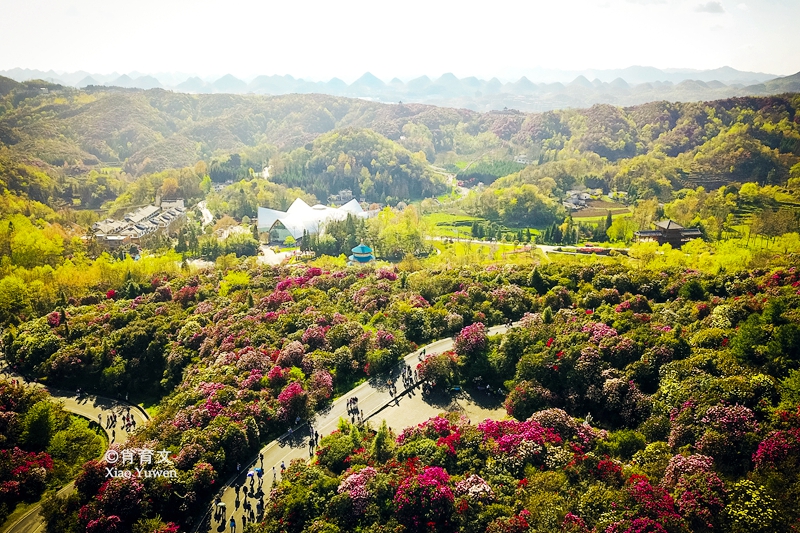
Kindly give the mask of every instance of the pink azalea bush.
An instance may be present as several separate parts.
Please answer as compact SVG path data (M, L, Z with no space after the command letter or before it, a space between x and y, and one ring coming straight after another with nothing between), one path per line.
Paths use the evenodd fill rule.
M454 350L458 355L470 357L475 355L484 350L487 344L487 336L486 327L482 322L478 322L465 327L456 337L454 343Z
M371 467L366 467L359 471L351 474L344 479L339 485L336 492L340 494L347 493L353 504L353 509L356 514L363 514L370 499L373 495L367 488L367 483L377 475L377 471Z
M583 326L582 331L585 333L589 333L591 342L597 344L605 338L616 337L618 333L615 329L601 322L593 322Z

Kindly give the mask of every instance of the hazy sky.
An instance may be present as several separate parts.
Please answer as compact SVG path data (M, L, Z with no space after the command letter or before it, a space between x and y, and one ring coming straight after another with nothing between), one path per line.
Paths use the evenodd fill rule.
M258 74L288 74L322 81L337 76L349 82L368 71L386 80L396 76L406 79L424 74L434 77L448 71L463 76L512 78L524 71L538 66L557 69L622 68L633 65L704 69L724 66L783 75L800 71L800 0L494 0L487 2L424 0L382 1L368 0L224 0L0 0L0 70L16 67L63 71L118 72L185 72L208 76L230 73L244 78Z

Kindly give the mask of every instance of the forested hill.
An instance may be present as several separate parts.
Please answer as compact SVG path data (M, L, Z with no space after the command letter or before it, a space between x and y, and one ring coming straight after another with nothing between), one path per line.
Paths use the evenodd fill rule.
M321 198L325 198L339 190L348 189L370 201L394 204L398 199L431 197L447 191L443 178L429 172L425 154L421 152L412 153L402 146L370 130L349 128L320 136L309 146L295 150L287 155L279 155L272 160L272 169L275 181L291 186L296 186Z
M338 128L351 126L369 128L392 139L399 140L402 128L407 122L419 122L433 128L473 120L478 114L420 105L381 105L360 100L318 95L292 95L273 97L226 95L188 95L164 91L116 90L97 92L66 90L33 96L18 102L14 90L0 100L0 141L19 157L25 159L38 159L54 167L65 167L70 174L79 174L102 163L120 163L130 175L192 165L215 154L235 152L247 147L271 144L284 151L303 146L322 134Z
M617 164L641 156L674 159L681 176L743 181L762 180L768 175L775 182L786 181L790 168L800 160L800 96L747 97L696 103L656 102L628 108L599 104L588 109L526 114L511 110L483 113L413 104L379 104L362 100L319 95L291 95L272 97L249 95L190 95L157 90L108 90L83 91L54 87L46 93L31 94L27 88L17 87L0 99L0 149L20 160L45 165L58 174L81 175L98 166L119 166L132 175L192 165L198 160L243 151L247 147L262 147L264 155L306 147L310 150L315 139L334 130L351 127L369 129L404 146L412 153L423 152L429 161L446 152L478 154L486 147L507 147L510 155L523 153L545 161L572 158L579 154ZM347 154L350 146L336 147Z

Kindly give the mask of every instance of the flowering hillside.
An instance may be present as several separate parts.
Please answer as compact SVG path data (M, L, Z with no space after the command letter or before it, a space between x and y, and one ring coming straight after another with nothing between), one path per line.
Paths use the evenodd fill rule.
M132 437L134 447L171 450L178 473L175 479L140 479L127 493L124 513L109 494L123 490L119 480L103 480L101 461L86 464L74 499L55 502L61 512L51 515L65 531L105 531L112 515L115 531L132 531L143 519L188 527L206 507L219 484L298 416L306 417L360 381L382 373L415 347L435 338L455 336L454 350L429 359L417 370L440 390L455 384L474 391L474 382L506 389L508 420L469 423L457 418L438 418L394 436L387 430L349 427L322 439L313 466L294 465L276 493L262 529L272 531L547 531L706 531L788 531L797 521L800 397L800 273L791 267L716 274L680 269L632 271L618 264L593 262L524 268L516 266L428 270L394 276L366 267L326 270L310 266L257 268L241 265L227 272L210 271L118 287L92 301L74 302L62 311L21 325L6 336L7 357L22 370L58 386L162 397L152 423ZM517 321L503 336L487 336L486 327Z

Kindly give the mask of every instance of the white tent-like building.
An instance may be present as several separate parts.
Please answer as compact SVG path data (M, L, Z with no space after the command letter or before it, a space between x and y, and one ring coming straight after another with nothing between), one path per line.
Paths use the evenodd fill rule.
M260 207L258 209L258 229L260 233L269 232L271 241L282 241L290 235L296 240L302 238L304 233L317 234L323 232L327 223L333 220L344 220L349 214L361 218L366 218L370 215L362 209L358 202L354 199L338 208L330 207L319 204L310 206L298 197L291 205L286 212Z

